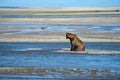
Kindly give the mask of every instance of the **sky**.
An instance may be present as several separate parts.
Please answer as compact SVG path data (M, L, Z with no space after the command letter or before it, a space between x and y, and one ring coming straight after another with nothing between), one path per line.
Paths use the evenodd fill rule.
M120 0L0 0L0 6L11 6L26 7L47 7L51 6L53 7L56 6L54 7L61 6L120 6Z

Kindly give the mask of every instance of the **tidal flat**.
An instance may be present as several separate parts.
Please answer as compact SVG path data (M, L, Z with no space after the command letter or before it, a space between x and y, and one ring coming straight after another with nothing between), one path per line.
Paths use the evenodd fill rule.
M0 66L0 79L4 80L8 80L12 79L14 80L18 79L27 80L25 79L32 80L40 79L45 80L75 80L73 79L80 80L98 80L96 79L109 80L119 80L120 78L120 58L119 60L120 54L120 7L81 7L65 7L47 8L0 8L0 61L1 59ZM70 51L70 45L69 40L67 40L65 36L66 32L74 33L85 43L86 51L82 52L78 52Z

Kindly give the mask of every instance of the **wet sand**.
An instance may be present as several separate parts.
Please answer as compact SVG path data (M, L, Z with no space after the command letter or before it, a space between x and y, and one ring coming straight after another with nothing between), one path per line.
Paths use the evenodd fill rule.
M11 68L8 67L4 68L0 68L0 75L3 74L1 75L6 75L4 76L3 76L3 80L6 76L6 79L9 78L10 80L11 76L8 74L10 74L15 77L14 78L18 79L16 78L20 79L18 78L24 79L26 78L30 79L29 78L34 80L35 79L44 79L44 77L48 77L46 79L50 80L53 79L53 80L58 79L65 79L63 80L70 79L70 80L73 79L71 80L78 79L80 80L83 79L81 80L86 79L103 79L101 80L105 79L103 80L108 79L116 79L120 78L119 73L110 71L106 69L98 70L100 69L79 69L75 68L71 69L63 69L47 68ZM23 74L25 76L22 78Z

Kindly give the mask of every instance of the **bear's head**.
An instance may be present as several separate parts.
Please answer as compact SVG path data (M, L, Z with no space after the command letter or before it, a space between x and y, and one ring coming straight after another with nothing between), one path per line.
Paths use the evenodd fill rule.
M70 33L66 33L66 39L74 40L73 39L77 36L74 34Z

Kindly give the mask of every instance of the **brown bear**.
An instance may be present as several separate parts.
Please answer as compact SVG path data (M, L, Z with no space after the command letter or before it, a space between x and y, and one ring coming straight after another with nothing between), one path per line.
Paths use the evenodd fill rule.
M83 41L82 41L74 34L70 33L66 33L66 39L70 39L71 47L71 51L85 51L85 47Z

